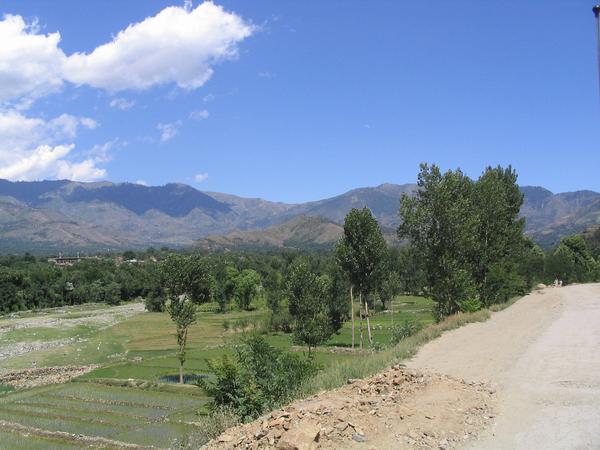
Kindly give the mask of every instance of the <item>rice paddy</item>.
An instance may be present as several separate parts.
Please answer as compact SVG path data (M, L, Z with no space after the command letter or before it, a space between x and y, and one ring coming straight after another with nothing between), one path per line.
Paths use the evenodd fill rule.
M209 400L201 389L193 385L182 386L164 381L177 380L178 363L173 325L166 313L140 313L109 326L94 326L90 321L82 325L62 327L33 327L9 329L0 335L0 347L15 342L31 342L47 340L64 340L64 345L29 352L2 360L2 368L15 369L72 365L96 364L100 367L70 382L14 391L10 386L0 385L0 448L51 449L70 449L94 445L101 448L119 448L122 443L159 448L173 448L200 429ZM185 372L192 378L208 375L207 360L231 353L234 344L244 330L260 329L268 316L264 310L245 312L200 312L198 323L190 328ZM392 326L401 325L408 317L426 323L432 322L431 301L417 297L399 297L394 301L393 312L378 312L371 320L375 341L383 345L390 342ZM339 348L349 347L351 342L351 323L346 323L340 332L316 353L317 359L324 367L359 357ZM94 308L87 306L52 313L66 320L76 317L94 317ZM265 335L273 346L303 351L300 347L294 347L290 335L279 333ZM104 305L98 305L98 314L104 314L108 310ZM10 325L10 319L0 318L4 326ZM19 318L36 316L29 312ZM358 323L356 333L358 344Z

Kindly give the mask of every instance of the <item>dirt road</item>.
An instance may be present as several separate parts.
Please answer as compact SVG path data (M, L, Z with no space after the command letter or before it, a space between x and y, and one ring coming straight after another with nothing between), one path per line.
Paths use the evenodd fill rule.
M600 449L600 284L587 284L556 289L548 288L534 292L507 309L494 315L489 321L470 325L450 332L426 345L408 365L417 369L429 369L466 380L488 381L497 387L498 413L494 424L475 441L468 444L470 449Z

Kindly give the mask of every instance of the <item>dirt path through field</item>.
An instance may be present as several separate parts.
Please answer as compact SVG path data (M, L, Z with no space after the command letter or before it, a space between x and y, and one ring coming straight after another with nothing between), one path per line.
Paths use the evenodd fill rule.
M453 331L426 345L408 365L417 369L430 369L452 376L472 380L490 382L498 388L498 415L494 424L475 442L468 445L470 449L600 449L600 284L587 284L556 289L548 288L532 293L509 308L496 314L487 322L469 325Z

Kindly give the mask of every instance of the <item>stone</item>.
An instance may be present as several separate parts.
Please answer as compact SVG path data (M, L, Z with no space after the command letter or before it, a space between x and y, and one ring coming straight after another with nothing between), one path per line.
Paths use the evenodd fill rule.
M279 418L272 420L267 424L268 428L274 428L280 426L281 426L286 422L284 418L283 417L279 417Z
M303 422L301 427L296 427L292 428L283 434L282 435L276 447L281 450L310 450L313 442L318 442L320 433L320 426L314 421L307 420Z
M352 436L352 439L357 442L364 442L366 441L366 437L363 435L358 433L354 433Z

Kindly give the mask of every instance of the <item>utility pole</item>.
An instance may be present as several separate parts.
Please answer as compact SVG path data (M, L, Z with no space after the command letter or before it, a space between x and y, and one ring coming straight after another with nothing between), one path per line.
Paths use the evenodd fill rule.
M595 16L596 21L597 41L598 64L599 89L600 87L600 5L597 5L593 7L593 12Z

